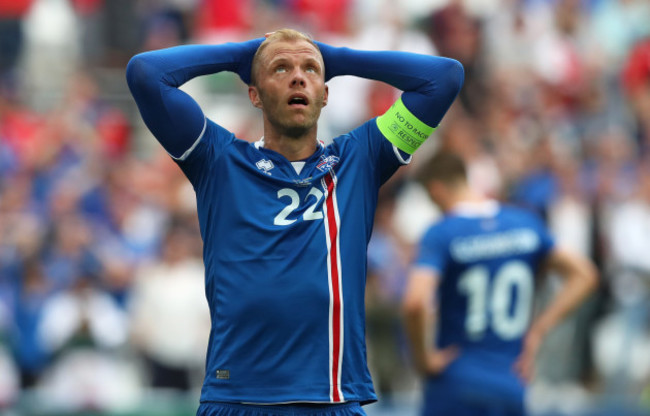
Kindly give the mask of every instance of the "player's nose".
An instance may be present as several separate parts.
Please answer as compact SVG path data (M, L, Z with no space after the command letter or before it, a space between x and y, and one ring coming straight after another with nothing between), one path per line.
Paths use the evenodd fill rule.
M306 80L303 74L299 70L295 70L292 74L291 81L291 87L297 87L295 86L305 87L306 85Z

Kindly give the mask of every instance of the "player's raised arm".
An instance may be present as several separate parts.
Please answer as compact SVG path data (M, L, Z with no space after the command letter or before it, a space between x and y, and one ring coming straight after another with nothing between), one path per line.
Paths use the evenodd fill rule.
M531 378L536 354L546 334L579 305L583 302L586 297L594 291L598 283L596 267L587 258L560 248L555 248L548 256L545 266L549 271L556 272L564 281L563 287L532 323L524 341L523 351L516 365L517 370L523 378L527 380Z
M393 105L389 111L378 119L378 125L383 134L400 149L411 154L438 125L458 94L464 81L464 71L462 65L454 59L399 51L364 51L341 47L334 47L317 42L324 59L326 72L326 81L336 76L351 75L384 82L403 91L401 98ZM409 140L403 141L408 136Z
M178 88L189 80L198 76L227 71L236 72L245 83L249 83L252 59L263 38L245 42L216 45L187 45L146 52L134 56L127 65L126 74L127 82L145 123L157 139L172 156L179 157L190 148L201 135L206 123L204 114L196 101Z

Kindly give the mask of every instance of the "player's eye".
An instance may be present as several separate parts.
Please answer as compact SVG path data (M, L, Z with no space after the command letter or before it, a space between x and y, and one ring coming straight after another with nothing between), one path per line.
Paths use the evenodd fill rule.
M311 73L317 73L318 71L316 67L314 66L310 66L306 68L306 72Z
M283 73L287 71L286 67L282 66L279 66L275 68L275 72L278 73Z

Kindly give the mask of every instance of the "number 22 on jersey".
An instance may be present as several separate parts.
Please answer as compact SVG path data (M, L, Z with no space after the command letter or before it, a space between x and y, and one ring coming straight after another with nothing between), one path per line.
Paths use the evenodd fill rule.
M282 188L277 193L277 197L282 200L289 200L289 203L274 217L274 225L289 225L295 222L297 219L289 219L290 215L300 206L300 196L296 190L289 188ZM320 211L316 211L316 209L324 195L322 191L315 187L312 187L305 198L305 201L313 201L302 215L304 221L323 219L323 213Z

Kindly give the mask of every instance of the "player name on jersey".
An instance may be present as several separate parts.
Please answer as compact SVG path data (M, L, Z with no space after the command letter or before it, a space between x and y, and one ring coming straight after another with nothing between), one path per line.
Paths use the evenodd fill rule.
M456 238L451 242L450 251L452 256L456 261L463 262L469 262L489 258L527 253L535 251L539 247L540 243L538 235L531 229L516 229L497 233Z

